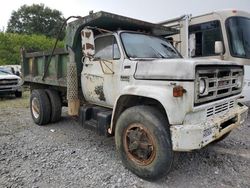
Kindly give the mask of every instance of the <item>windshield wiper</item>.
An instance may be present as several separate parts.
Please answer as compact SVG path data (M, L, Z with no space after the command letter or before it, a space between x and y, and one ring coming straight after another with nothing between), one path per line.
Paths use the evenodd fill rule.
M154 52L159 56L161 57L159 58L167 58L165 56L158 51L156 50L151 46L150 45L151 50L152 48Z

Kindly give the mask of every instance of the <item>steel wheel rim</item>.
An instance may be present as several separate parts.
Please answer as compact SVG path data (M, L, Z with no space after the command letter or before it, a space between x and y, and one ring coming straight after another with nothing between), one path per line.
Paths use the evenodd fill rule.
M127 154L128 158L139 165L144 166L151 164L155 158L156 154L156 142L149 130L142 124L140 123L134 123L130 125L125 129L125 133L123 137L123 142L126 154Z
M37 98L33 98L32 101L32 105L31 103L32 109L32 113L35 118L38 119L40 115L39 104L38 99Z

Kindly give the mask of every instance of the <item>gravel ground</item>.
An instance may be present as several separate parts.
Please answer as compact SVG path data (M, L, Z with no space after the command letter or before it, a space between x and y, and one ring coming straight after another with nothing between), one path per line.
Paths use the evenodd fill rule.
M121 162L117 156L115 149L114 138L108 138L99 136L93 132L84 129L79 125L75 119L67 117L64 111L62 120L58 123L40 127L34 124L31 118L29 108L18 108L12 107L4 108L0 107L0 187L113 187L179 187L250 187L250 117L245 126L235 131L223 141L215 145L211 145L201 150L188 153L181 153L179 161L168 176L156 182L147 182L137 177L122 166Z

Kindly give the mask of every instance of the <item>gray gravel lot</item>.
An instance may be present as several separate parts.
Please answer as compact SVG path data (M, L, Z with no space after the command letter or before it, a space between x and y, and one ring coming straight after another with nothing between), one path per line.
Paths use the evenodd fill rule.
M201 150L188 153L181 153L179 161L170 174L161 180L156 182L147 182L137 177L123 167L116 153L115 149L114 138L108 138L99 136L93 132L84 129L78 124L76 120L69 117L67 117L65 112L62 120L58 123L40 127L34 124L31 118L29 108L8 108L0 108L0 187L114 187L186 187L250 187L250 117L245 126L235 131L223 141L215 145L211 145Z

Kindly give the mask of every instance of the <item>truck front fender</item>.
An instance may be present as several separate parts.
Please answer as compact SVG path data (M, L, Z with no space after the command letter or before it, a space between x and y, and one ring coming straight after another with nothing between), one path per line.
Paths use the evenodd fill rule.
M153 100L161 104L164 109L170 124L182 124L184 120L186 113L192 109L192 101L189 97L193 95L191 90L189 86L184 87L187 92L181 97L173 97L173 89L174 85L169 84L169 85L162 86L140 85L128 86L123 89L120 95L117 99L114 106L113 110L110 133L114 131L115 124L117 119L118 119L120 114L127 108L126 106L131 107L131 103L127 106L131 99L134 99L132 106L139 105L144 105L136 103L135 98L144 98ZM126 107L122 110L121 106ZM182 85L186 85L183 82Z

